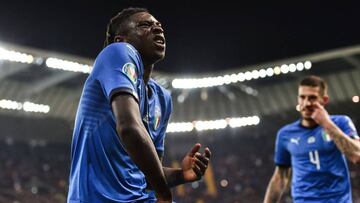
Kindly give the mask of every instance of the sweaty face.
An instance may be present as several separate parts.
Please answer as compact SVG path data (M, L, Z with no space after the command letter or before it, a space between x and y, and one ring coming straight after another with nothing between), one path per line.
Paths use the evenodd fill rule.
M164 32L160 22L159 22L150 14L146 12L142 12L134 14L130 17L129 30L126 36L124 41L129 43L133 45L137 49L141 55L143 62L148 65L153 64L163 59L165 55L165 51L166 45L165 41Z
M314 103L317 102L321 105L325 105L325 96L320 93L320 88L318 87L304 86L300 86L298 90L298 109L303 119L308 120L312 120L311 116L314 110Z

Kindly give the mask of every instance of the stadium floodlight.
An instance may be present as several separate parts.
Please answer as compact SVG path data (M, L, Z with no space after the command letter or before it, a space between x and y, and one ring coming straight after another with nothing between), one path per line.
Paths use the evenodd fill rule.
M353 96L352 99L352 101L355 103L359 103L359 96L355 95L357 96Z
M260 76L259 71L258 70L254 70L250 73L252 74L252 78L254 79L258 79Z
M243 82L245 79L245 74L241 72L237 74L238 81Z
M283 66L282 64L280 68L281 72L281 73L286 74L289 72L289 66L287 64L283 64Z
M232 128L245 126L245 119L241 118L231 118L233 119L229 119L229 126Z
M38 104L37 104L30 102L27 101L23 103L23 110L27 112L31 112L48 113L50 111L50 107L48 105Z
M189 122L181 122L177 123L169 123L167 127L167 132L188 132L193 130L194 128L194 127L193 123Z
M281 68L278 66L277 66L273 68L275 76L276 75L280 75L281 73Z
M306 61L304 64L305 69L307 69L307 70L311 68L312 67L312 63L310 61Z
M77 62L69 61L51 57L46 59L46 66L50 68L58 69L62 70L75 72L90 73L92 68L91 66L85 64L81 64Z
M302 71L304 68L304 64L302 62L298 62L300 63L297 63L296 67L298 71Z
M296 65L293 63L289 65L289 70L291 73L296 71L297 69L296 70Z
M230 118L214 120L204 121L182 122L173 123L169 123L167 129L167 133L185 132L189 132L195 129L197 130L195 131L215 130L222 129L226 128L228 126L232 128L245 127L243 126L258 125L260 122L260 118L257 116L250 116L248 117Z
M312 65L310 61L303 62L305 63L300 62L296 65L293 63L289 64L282 64L281 66L269 67L266 69L256 69L243 72L228 74L222 76L218 76L199 78L185 78L181 79L176 77L172 82L172 87L176 89L183 89L204 88L216 86L227 85L232 83L241 82L259 79L276 75L291 73L298 71L306 70L310 69Z
M271 68L267 68L266 73L268 77L270 77L274 75L274 70Z
M231 83L235 83L239 81L238 80L237 74L231 74L230 78L231 82Z
M247 80L251 80L252 78L252 73L250 71L246 71L245 74L245 79Z
M264 78L268 75L267 74L265 69L261 69L259 72L259 73L260 78Z
M222 77L224 84L228 84L232 83L232 79L230 75L225 75L224 77L223 75L223 79Z
M235 118L232 118L228 119L228 123L231 128L241 127L251 125L258 125L260 122L260 118L257 116L253 116L249 117Z
M15 101L3 99L1 100L0 101L0 108L11 110L22 110L27 112L44 113L46 114L47 113L50 111L50 107L48 105L32 103L27 101L23 103Z
M0 101L0 108L12 110L21 110L22 108L22 103L10 100L7 100L3 99L1 100Z
M13 62L26 63L30 64L33 63L34 59L35 58L31 55L19 52L7 50L3 48L0 47L0 60L5 60Z
M227 125L227 121L225 119L221 119L219 120L201 121L197 121L195 122L195 126L196 130L201 131L205 130L222 129L226 127Z

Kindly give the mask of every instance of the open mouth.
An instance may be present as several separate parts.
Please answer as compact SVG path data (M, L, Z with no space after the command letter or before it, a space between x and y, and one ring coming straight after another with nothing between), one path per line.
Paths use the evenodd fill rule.
M164 37L160 35L156 35L153 40L154 40L155 44L159 46L164 47L165 45L165 38Z

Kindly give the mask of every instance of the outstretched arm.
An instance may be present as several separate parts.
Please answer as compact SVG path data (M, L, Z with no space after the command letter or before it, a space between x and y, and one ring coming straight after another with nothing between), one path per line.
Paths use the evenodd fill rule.
M154 145L143 124L141 118L139 107L134 97L129 94L121 94L114 97L112 101L112 109L116 118L116 126L117 132L124 145L127 152L134 162L145 175L147 180L154 190L158 201L171 202L172 197L171 192L167 184L164 172L162 168L162 165L155 149Z
M314 112L312 116L312 117L317 123L323 127L325 131L329 134L340 151L352 162L356 164L356 163L360 163L360 144L359 140L352 139L343 132L330 118L327 111L320 105L320 104L316 103L314 104L315 108Z
M274 173L268 185L265 196L264 201L264 203L278 203L280 200L286 188L290 186L291 182L290 183L291 177L291 169L292 168L288 167L277 166L275 169Z

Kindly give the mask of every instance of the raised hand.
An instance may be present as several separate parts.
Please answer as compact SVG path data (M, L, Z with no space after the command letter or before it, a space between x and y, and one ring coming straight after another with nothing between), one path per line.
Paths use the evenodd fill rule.
M314 121L320 125L323 126L328 122L332 121L331 120L329 115L325 108L319 103L318 102L314 102L313 104L313 108L314 110L311 116Z
M209 148L205 148L204 152L202 155L199 151L202 145L198 143L193 146L193 147L190 151L184 158L181 165L183 172L183 176L185 181L188 182L192 182L198 180L200 180L203 175L205 174L206 170L208 167L211 155Z

